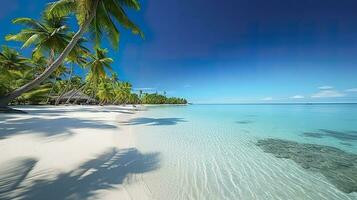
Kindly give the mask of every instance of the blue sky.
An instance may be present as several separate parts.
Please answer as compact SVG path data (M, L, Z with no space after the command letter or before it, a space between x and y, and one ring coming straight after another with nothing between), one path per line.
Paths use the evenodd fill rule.
M121 79L131 81L135 88L153 92L167 91L169 96L182 96L196 103L239 103L314 102L357 102L357 16L355 12L357 2L353 0L228 0L221 1L208 0L152 0L142 2L142 12L129 12L129 14L145 33L145 41L123 30L119 51L111 50L110 54L115 60L113 67L118 72ZM44 0L34 0L30 2L25 0L3 1L0 10L1 44L5 43L2 38L8 33L14 32L20 28L10 22L12 18L25 16L39 18L40 12L48 1ZM7 43L13 47L21 44ZM104 42L105 47L111 48Z

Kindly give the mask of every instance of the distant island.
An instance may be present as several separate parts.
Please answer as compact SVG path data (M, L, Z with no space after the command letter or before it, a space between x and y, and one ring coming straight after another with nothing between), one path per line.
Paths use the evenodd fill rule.
M187 100L183 98L171 97L166 97L165 95L161 95L156 93L152 94L145 93L142 97L142 98L139 99L142 104L188 104Z

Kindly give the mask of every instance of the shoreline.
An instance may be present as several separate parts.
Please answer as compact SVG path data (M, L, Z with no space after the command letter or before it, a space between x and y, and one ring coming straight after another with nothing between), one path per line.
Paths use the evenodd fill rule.
M1 133L0 138L0 176L6 183L4 187L10 189L0 193L0 199L9 199L17 197L34 198L60 199L66 197L104 199L149 199L150 193L146 185L142 180L141 173L145 173L142 163L150 157L138 151L135 144L135 139L133 135L132 126L121 125L120 122L128 121L138 115L137 108L129 106L19 106L14 108L26 110L28 114L21 115L17 114L0 115ZM61 186L65 181L66 187ZM66 191L69 187L72 191Z

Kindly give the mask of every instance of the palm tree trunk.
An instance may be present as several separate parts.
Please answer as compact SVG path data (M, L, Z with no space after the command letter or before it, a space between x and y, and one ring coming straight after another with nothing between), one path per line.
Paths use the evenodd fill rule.
M53 48L52 50L51 48L48 62L48 65L51 65L54 61L55 56L55 52ZM57 80L56 76L54 82L52 85L52 87L49 93L48 92L48 96L46 100L45 104L49 104L48 103L50 99L50 96L52 93L54 89L55 85L57 81Z
M86 101L86 104L89 104L91 100L91 99L92 98L93 99L95 99L95 96L97 92L97 88L95 88L91 95L91 97L91 98L90 98Z
M48 92L48 96L45 103L47 105L50 100L51 96L57 82L57 78L55 78L54 83L53 82L52 87L49 93Z
M115 98L113 102L114 105L116 105L120 99L118 98L120 97L116 98Z
M73 72L73 63L72 63L70 72L68 80L64 90L61 92L60 96L56 99L55 104L56 105L58 105L60 100L66 92L67 92L70 85Z
M33 80L12 92L2 97L0 97L0 107L7 107L8 103L20 96L24 93L34 88L44 81L46 79L62 64L64 60L72 50L85 32L94 18L96 14L96 10L98 5L99 0L95 0L95 2L88 18L85 22L76 33L63 51L55 61L47 67L45 71L39 76L37 77Z
M71 99L79 92L81 92L85 91L88 87L88 86L89 85L85 84L78 89L69 97L65 103L65 104L69 104ZM76 99L74 103L76 103L77 100Z

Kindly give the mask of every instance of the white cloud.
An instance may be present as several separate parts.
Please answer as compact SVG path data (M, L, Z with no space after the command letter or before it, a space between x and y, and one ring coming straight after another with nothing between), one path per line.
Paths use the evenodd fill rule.
M345 94L335 90L331 90L324 89L320 90L320 91L316 93L311 96L313 98L326 98L337 97L341 97L345 96Z
M331 90L335 87L329 86L322 86L317 89L321 90Z
M306 98L304 96L300 95L296 95L289 98L294 99L301 99Z
M267 101L272 101L274 99L271 97L266 97L260 100Z
M347 92L357 92L357 88L351 88L349 89L344 90Z

